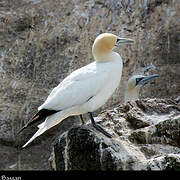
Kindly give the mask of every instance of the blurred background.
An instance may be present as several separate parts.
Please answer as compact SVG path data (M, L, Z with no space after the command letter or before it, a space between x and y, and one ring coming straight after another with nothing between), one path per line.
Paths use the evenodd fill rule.
M26 149L20 151L19 146L25 143L37 129L36 127L27 130L18 137L16 135L17 130L29 120L43 102L54 87L73 71L93 61L91 50L93 42L98 35L105 32L110 32L122 37L132 38L136 43L129 45L123 45L116 49L123 59L123 72L120 85L112 97L100 111L107 108L109 109L115 106L119 103L123 103L124 88L129 77L152 63L155 68L152 69L153 73L159 74L159 78L144 87L141 92L141 97L171 98L179 102L180 98L180 3L176 0L0 0L0 170L49 170L49 165L48 160L51 150L51 144L54 138L58 135L79 122L79 118L69 118L59 126L55 127L40 138L36 140Z

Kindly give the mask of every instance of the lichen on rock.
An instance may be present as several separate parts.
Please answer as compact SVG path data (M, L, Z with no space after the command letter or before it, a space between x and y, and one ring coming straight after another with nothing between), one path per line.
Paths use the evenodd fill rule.
M55 170L130 170L180 170L179 162L180 144L179 145L180 130L179 121L180 109L174 101L167 99L145 99L143 100L138 100L130 102L125 105L120 105L113 109L100 113L96 119L98 119L98 123L105 128L109 133L111 132L113 136L112 138L108 138L95 130L89 122L87 125L71 127L73 128L58 137L53 146L51 160L55 165L51 166ZM147 126L138 126L134 127L134 122L128 120L129 116L138 116L138 121L143 122L147 112L148 116L148 122ZM124 108L129 109L122 114ZM117 133L118 129L122 133ZM158 119L159 115L162 119ZM128 108L125 106L131 106Z

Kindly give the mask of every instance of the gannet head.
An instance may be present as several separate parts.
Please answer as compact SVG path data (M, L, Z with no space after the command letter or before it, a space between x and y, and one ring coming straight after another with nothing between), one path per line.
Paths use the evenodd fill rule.
M125 43L130 43L135 42L131 39L125 38L121 38L111 33L104 33L102 34L101 34L96 38L92 47L92 53L96 61L106 61L108 56L112 51L113 48L120 45L120 44Z
M155 75L146 76L142 75L135 75L130 78L127 83L125 94L125 102L132 100L135 100L139 98L139 94L140 88L141 87L146 84L150 82L155 78L159 76L160 75L155 74Z

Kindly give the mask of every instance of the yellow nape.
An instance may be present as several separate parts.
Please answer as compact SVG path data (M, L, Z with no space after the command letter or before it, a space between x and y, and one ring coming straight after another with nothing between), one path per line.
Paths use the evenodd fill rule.
M107 57L110 53L115 45L117 41L117 37L118 38L116 35L109 33L104 33L102 34L101 34L96 38L92 47L92 53L96 61L106 61Z
M136 83L134 79L132 80L134 81L130 80L132 81L128 81L127 88L125 88L129 91L135 90L134 89L136 85Z

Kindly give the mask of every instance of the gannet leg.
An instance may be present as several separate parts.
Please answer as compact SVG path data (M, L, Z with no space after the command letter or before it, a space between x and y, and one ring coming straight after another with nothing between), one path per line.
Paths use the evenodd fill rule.
M88 112L88 114L91 120L91 122L94 128L98 130L98 131L102 133L106 136L110 138L113 137L108 133L101 127L96 124L93 117L92 112Z
M84 124L86 123L84 122L82 114L80 114L80 118L83 125Z

